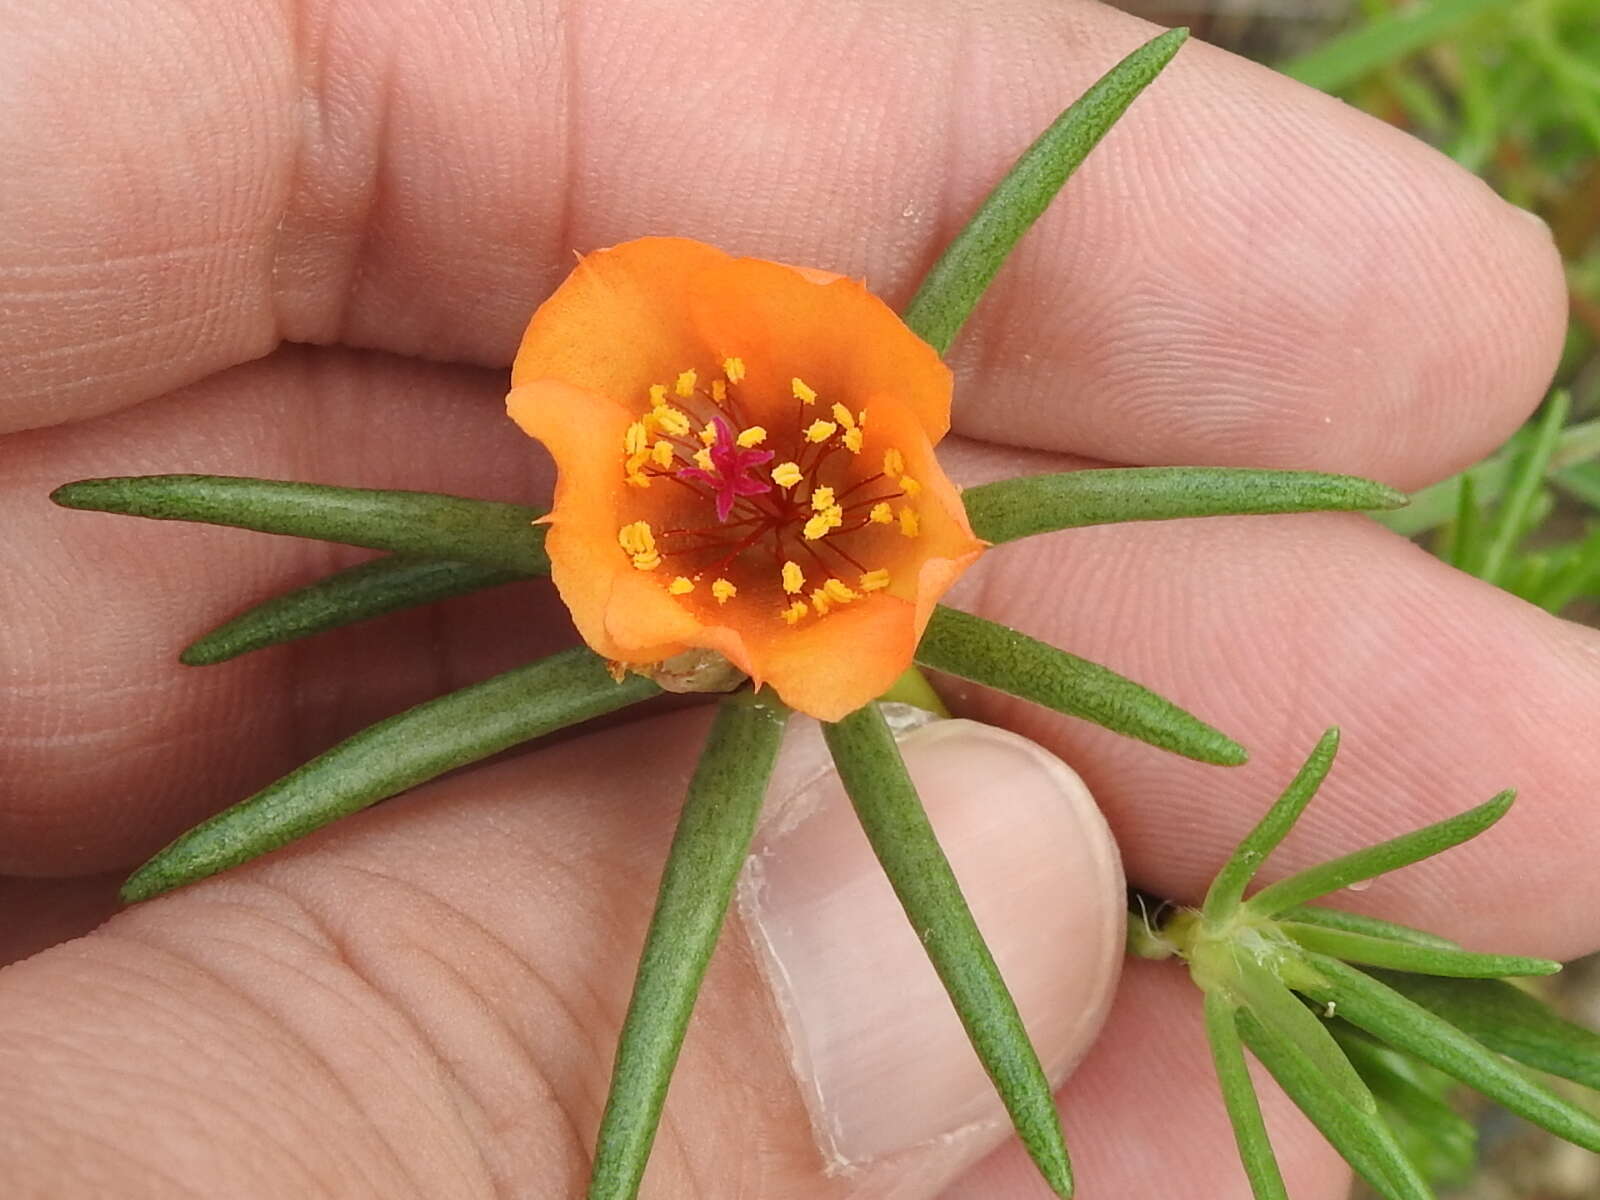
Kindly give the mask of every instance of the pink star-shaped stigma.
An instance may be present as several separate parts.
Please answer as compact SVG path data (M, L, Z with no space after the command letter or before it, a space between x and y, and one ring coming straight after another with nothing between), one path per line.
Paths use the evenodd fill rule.
M708 451L713 468L709 471L697 467L678 470L677 478L707 483L715 490L716 515L719 522L727 522L737 498L766 493L772 489L772 482L752 476L750 472L774 458L773 451L760 451L739 446L735 434L725 419L716 416L712 421L717 436Z

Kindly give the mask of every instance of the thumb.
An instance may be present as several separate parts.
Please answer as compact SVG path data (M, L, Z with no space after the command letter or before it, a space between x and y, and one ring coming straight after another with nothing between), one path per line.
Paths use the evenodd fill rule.
M62 1194L397 1197L579 1196L662 857L704 725L703 711L635 722L451 778L351 819L268 859L124 913L93 934L0 971L0 1172L22 1196ZM814 728L800 727L774 781L766 825L689 1030L642 1195L648 1200L927 1197L1006 1136L1000 1110L830 771ZM1109 835L1077 777L1030 742L969 722L941 722L907 736L904 754L1051 1076L1059 1080L1087 1046L1107 1005L1120 951L1121 877Z

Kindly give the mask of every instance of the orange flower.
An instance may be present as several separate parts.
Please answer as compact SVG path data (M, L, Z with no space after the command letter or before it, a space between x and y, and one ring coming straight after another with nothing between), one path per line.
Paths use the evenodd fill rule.
M647 238L590 254L533 317L515 362L508 411L520 426L548 448L559 469L547 543L553 579L585 642L609 659L643 670L694 648L716 651L792 707L824 720L838 720L883 692L908 665L936 601L981 552L956 491L938 465L932 449L948 429L952 377L936 354L857 281L755 259L735 259L710 246L684 239Z

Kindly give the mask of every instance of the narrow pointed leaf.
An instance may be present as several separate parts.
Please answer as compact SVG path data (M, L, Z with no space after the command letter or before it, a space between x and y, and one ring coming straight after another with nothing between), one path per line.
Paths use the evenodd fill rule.
M1385 1200L1434 1200L1433 1193L1380 1118L1367 1115L1341 1100L1312 1065L1299 1057L1291 1047L1245 1010L1237 1014L1238 1029L1245 1043L1335 1149Z
M1523 535L1528 511L1536 503L1560 433L1570 409L1570 393L1558 390L1551 396L1537 420L1533 443L1516 465L1506 494L1485 534L1485 549L1476 574L1490 582L1500 582L1513 550Z
M916 651L918 665L960 677L1014 695L1187 757L1219 765L1238 765L1248 760L1247 752L1237 742L1155 693L1105 667L1067 653L1001 625L961 611L938 606Z
M1301 925L1314 925L1322 928L1346 931L1408 944L1443 949L1461 949L1458 943L1425 931L1346 911L1309 905L1294 908L1284 913L1280 920L1294 922Z
M866 835L949 996L1025 1147L1050 1187L1061 1197L1071 1196L1072 1177L1063 1135L1049 1084L1015 1006L924 811L891 732L878 709L871 704L823 730L830 750Z
M1405 971L1463 978L1499 978L1509 976L1544 976L1560 971L1560 963L1544 959L1484 954L1458 949L1420 946L1366 934L1283 920L1278 926L1286 935L1307 949L1345 961Z
M586 648L574 648L409 709L363 730L243 801L185 833L139 868L121 889L124 902L139 901L255 858L342 817L457 768L519 743L632 704L659 692L654 684L636 675L614 682L603 661Z
M654 1139L670 1079L703 977L749 846L781 741L787 712L768 690L759 697L745 692L724 701L690 786L666 863L615 1060L610 1091L599 1131L587 1200L631 1200L636 1195Z
M1215 992L1205 995L1205 1025L1219 1085L1234 1132L1239 1154L1255 1200L1288 1200L1288 1194L1266 1130L1257 1095L1249 1075L1235 1018L1235 1008L1223 997Z
M1021 156L931 268L903 315L906 324L943 355L1018 240L1044 211L1075 170L1139 94L1171 60L1189 34L1186 29L1173 29L1151 40L1118 63L1065 110Z
M1265 888L1245 902L1245 907L1262 916L1273 916L1337 890L1425 859L1477 836L1498 821L1510 807L1516 792L1507 790L1481 806L1422 829L1308 869Z
M1482 512L1477 501L1477 491L1473 476L1469 473L1461 476L1459 487L1459 505L1451 531L1448 561L1457 568L1470 574L1478 574L1487 548L1483 532Z
M1488 1048L1533 1068L1600 1090L1600 1034L1562 1018L1539 998L1520 988L1502 981L1447 979L1380 970L1368 972L1397 992L1445 1020Z
M1333 1002L1340 1017L1464 1082L1513 1112L1586 1149L1600 1154L1600 1121L1531 1079L1491 1050L1434 1013L1359 970L1331 959L1313 955L1310 963L1324 982L1296 981L1295 986L1319 1002Z
M1350 32L1327 41L1307 53L1278 66L1279 71L1310 86L1329 91L1342 89L1367 75L1406 56L1449 38L1465 23L1485 12L1512 7L1516 0L1424 0L1420 3L1385 11Z
M548 574L549 564L543 550L544 527L531 524L542 512L522 506L425 492L372 490L237 477L194 475L159 475L82 480L59 487L50 498L65 507L159 519L200 522L362 546L412 557L446 559L532 574Z
M215 665L249 652L320 633L410 607L427 604L526 578L526 573L457 562L386 557L341 570L311 584L264 601L201 637L180 654L180 662L190 666Z
M1299 1058L1318 1073L1328 1088L1353 1108L1369 1115L1376 1114L1375 1100L1326 1028L1325 1019L1313 1012L1268 968L1256 962L1244 952L1235 956L1234 970L1226 985L1239 1005L1286 1044L1291 1045Z
M1260 515L1325 511L1359 511L1396 508L1407 503L1403 492L1358 477L1307 472L1215 467L1144 467L1088 470L1008 479L967 489L961 496L976 535L995 544L1070 528L1112 523L1233 515Z
M1289 832L1321 785L1333 763L1339 744L1339 729L1330 727L1324 734L1296 776L1254 829L1246 836L1215 878L1206 896L1202 910L1208 920L1219 924L1232 914L1261 864Z

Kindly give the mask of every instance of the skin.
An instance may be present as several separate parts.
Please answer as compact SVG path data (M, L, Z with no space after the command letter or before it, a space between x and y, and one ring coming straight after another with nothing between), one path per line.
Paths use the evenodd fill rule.
M110 880L184 827L373 719L567 643L565 620L534 583L198 672L175 666L174 648L225 613L354 558L317 544L55 511L48 489L82 475L195 470L538 500L547 468L501 413L505 371L526 318L582 249L658 231L860 276L896 305L1007 161L1075 94L1153 28L1090 4L999 0L974 19L959 4L822 2L790 16L743 0L206 5L189 0L2 0L0 243L0 505L8 525L0 578L0 858L9 950L19 957L91 928L109 908ZM69 1161L78 1194L172 1194L172 1170L198 1194L483 1195L497 1177L576 1178L600 1099L631 956L585 951L640 936L669 810L624 811L641 781L594 762L686 763L697 717L656 718L439 783L427 803L388 805L265 867L195 889L0 975L0 1157L25 1194L56 1194ZM1543 394L1559 350L1566 301L1547 232L1425 147L1335 102L1206 46L1189 45L1024 243L952 353L959 399L945 459L960 482L1092 462L1241 464L1353 471L1411 489L1447 475L1500 443ZM1189 903L1328 723L1345 729L1345 758L1265 878L1442 816L1516 784L1524 798L1492 835L1348 898L1351 905L1496 950L1569 958L1600 947L1600 833L1587 817L1599 764L1600 638L1463 576L1357 516L1308 516L1084 530L994 552L952 600L1135 676L1248 742L1254 761L1233 771L1200 766L994 696L952 689L961 712L1026 734L1075 764L1107 812L1133 883ZM1238 1195L1242 1187L1199 1038L1197 997L1178 974L1140 963L1127 973L1102 1039L1062 1092L1084 1196ZM849 1195L849 1183L822 1181L745 941L736 931L712 971L678 1086L699 1101L663 1133L656 1196ZM1295 1196L1343 1194L1331 1154L1270 1093L1265 1100ZM1015 1147L1002 1146L948 1195L1040 1196ZM545 922L492 900L542 873L571 872L572 908ZM753 1137L774 1154L770 1187L700 1169ZM385 1142L352 1116L377 1113L431 1132ZM233 1154L178 1151L182 1129L202 1129ZM549 791L539 823L520 815L527 780ZM187 1050L180 1070L157 1070L166 1034Z

